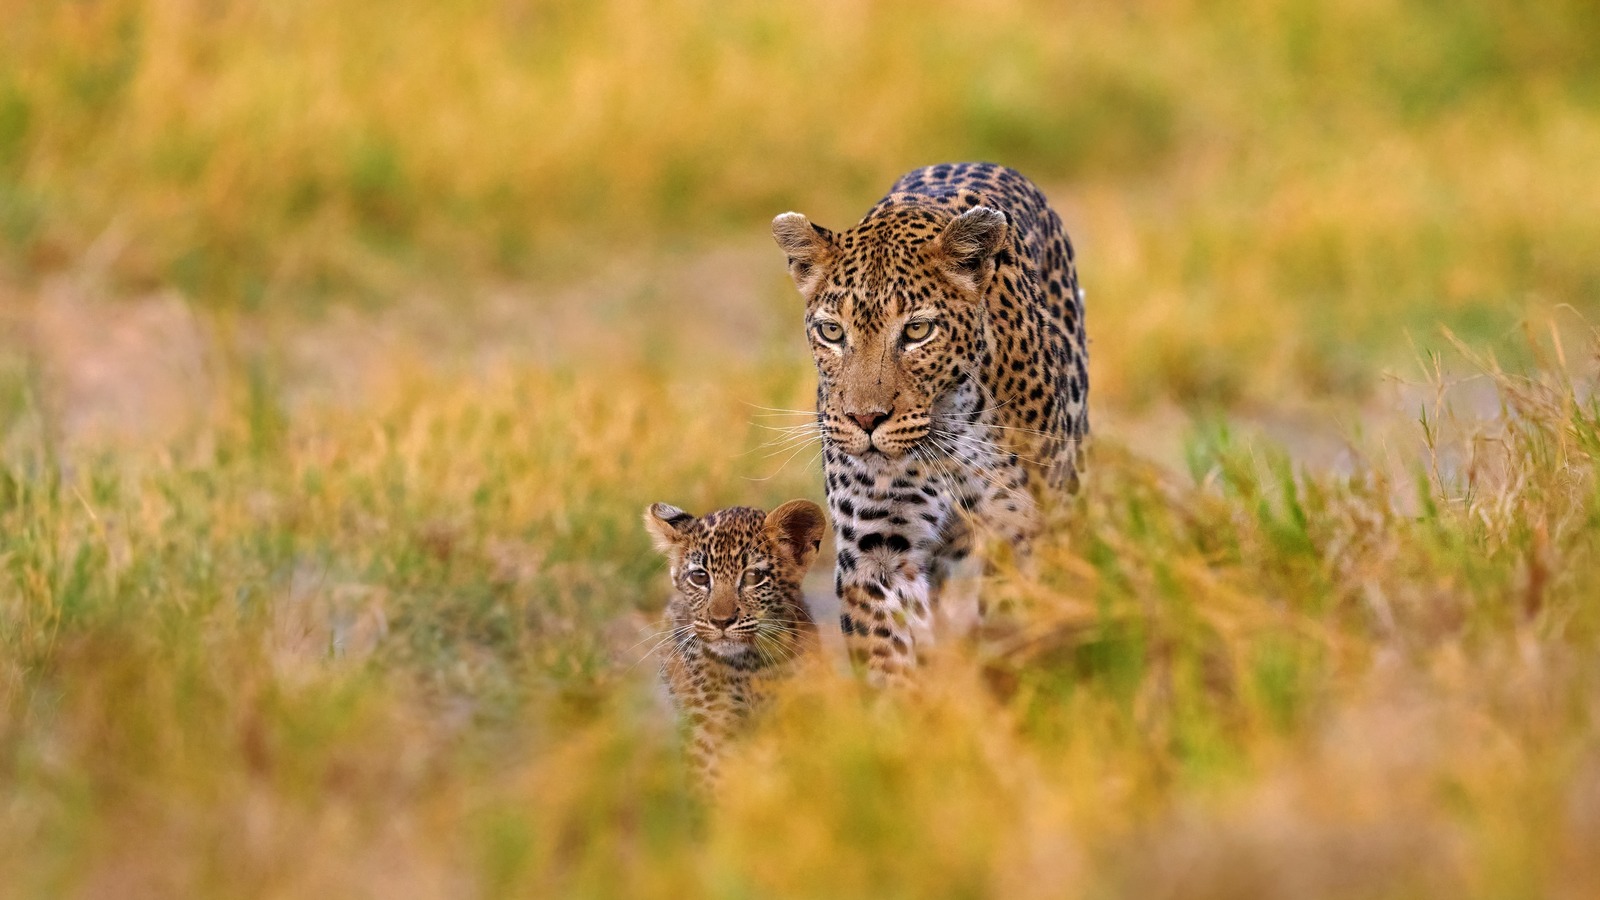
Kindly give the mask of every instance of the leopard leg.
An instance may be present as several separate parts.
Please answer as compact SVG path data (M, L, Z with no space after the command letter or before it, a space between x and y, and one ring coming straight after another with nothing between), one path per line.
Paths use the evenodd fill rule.
M713 794L720 783L722 763L729 744L737 730L740 717L724 698L707 698L702 695L700 705L685 709L688 726L688 733L685 748L691 774L696 788L707 795Z
M984 571L982 555L978 553L975 529L965 522L957 522L956 527L948 529L946 538L933 554L932 571L937 574L932 586L932 602L939 631L942 635L959 639L969 636L980 622L981 580Z
M931 612L928 606L927 581L921 574L908 578L896 579L887 584L874 579L853 579L843 584L840 594L842 604L841 625L851 660L865 672L868 683L874 687L905 685L933 644Z
M989 612L981 590L981 579L995 570L997 548L1020 564L1029 558L1032 543L1042 529L1044 519L1030 485L1033 475L1022 457L989 438L969 436L950 458L966 484L968 495L948 531L951 536L939 552L948 558L945 567L950 573L949 603L959 633L971 632Z
M909 487L918 464L915 460L864 461L831 452L827 461L830 508L835 525L836 557L835 587L841 603L840 626L852 660L875 686L904 683L934 643L933 608L929 574L930 552L940 542L938 526L945 514L935 498Z

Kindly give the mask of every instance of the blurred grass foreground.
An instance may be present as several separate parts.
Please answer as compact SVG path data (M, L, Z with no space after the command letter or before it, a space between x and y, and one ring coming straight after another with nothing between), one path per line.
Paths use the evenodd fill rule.
M1600 7L1591 2L1144 2L1070 7L1039 2L818 3L0 0L0 896L1593 897L1600 877L1600 177ZM765 409L806 409L814 386L793 295L766 230L777 211L847 226L906 168L974 157L1012 164L1045 185L1078 243L1088 297L1097 439L1092 480L1026 571L1001 570L987 585L998 619L987 638L936 663L918 698L869 698L843 672L797 686L743 748L716 804L687 793L648 652L666 581L637 521L651 500L703 509L821 494L813 447L772 443Z

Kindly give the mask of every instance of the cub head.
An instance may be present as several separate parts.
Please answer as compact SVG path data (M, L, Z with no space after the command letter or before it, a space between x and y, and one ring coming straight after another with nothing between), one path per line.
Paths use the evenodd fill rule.
M856 457L878 451L898 458L934 431L956 392L965 386L974 395L987 345L983 298L996 269L996 258L1012 233L1005 213L978 204L958 214L913 198L891 197L850 230L835 234L790 211L773 220L773 234L788 259L790 274L806 301L806 328L819 376L819 406L824 431L830 441Z
M817 553L825 524L822 508L807 500L791 500L769 513L747 507L732 507L697 518L676 507L658 502L645 510L644 522L657 548L666 555L679 599L670 611L683 640L698 641L711 655L750 669L788 656L801 630L811 625L801 597L801 582Z

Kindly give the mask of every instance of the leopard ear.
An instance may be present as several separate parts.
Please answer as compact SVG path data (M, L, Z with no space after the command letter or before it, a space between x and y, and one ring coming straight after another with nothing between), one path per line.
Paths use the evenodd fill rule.
M803 571L809 568L818 551L825 524L824 513L818 505L808 500L796 499L785 503L768 514L765 521L766 531Z
M950 275L975 289L981 287L992 271L992 260L1008 236L1009 230L1008 220L1004 212L985 206L975 206L953 219L933 242L933 251Z
M831 232L810 222L805 216L797 212L786 212L775 217L772 224L773 235L778 245L787 257L790 274L800 292L809 299L837 252L837 244Z
M644 515L645 528L651 535L654 546L663 553L669 553L682 542L684 529L694 521L694 517L678 508L664 503L655 503L647 508Z

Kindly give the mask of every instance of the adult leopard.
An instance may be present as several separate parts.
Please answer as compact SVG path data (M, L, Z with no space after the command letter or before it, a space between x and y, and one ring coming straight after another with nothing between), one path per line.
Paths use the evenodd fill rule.
M1073 248L1056 213L1036 185L1010 168L985 163L935 165L908 173L852 228L834 233L796 212L783 213L773 220L773 232L806 305L806 327L819 376L818 405L827 497L837 545L835 584L841 603L840 624L852 658L879 684L906 680L934 641L934 616L956 573L970 584L970 558L993 539L1024 548L1040 528L1041 504L1076 489L1083 470L1082 447L1088 433L1087 343Z

